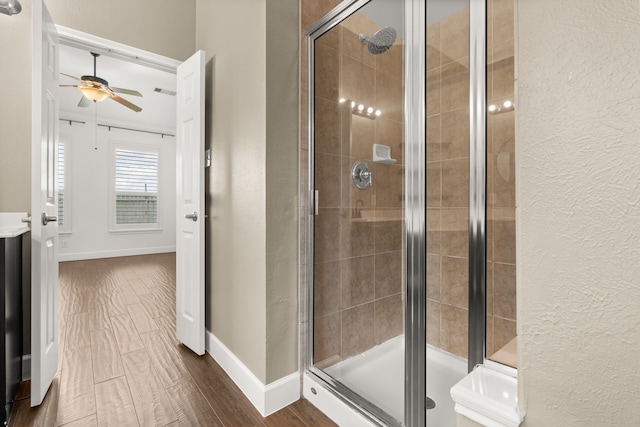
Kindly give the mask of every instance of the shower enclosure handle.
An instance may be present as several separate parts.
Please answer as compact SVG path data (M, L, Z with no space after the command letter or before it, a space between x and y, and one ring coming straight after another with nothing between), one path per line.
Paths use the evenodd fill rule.
M319 198L319 192L318 190L314 190L314 214L317 216L319 213L319 202L318 204Z

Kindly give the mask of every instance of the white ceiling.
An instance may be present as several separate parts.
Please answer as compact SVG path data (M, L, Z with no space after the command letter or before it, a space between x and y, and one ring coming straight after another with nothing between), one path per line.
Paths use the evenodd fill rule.
M176 91L176 75L104 55L97 57L97 76L108 81L109 85L117 87L136 90L141 93L142 97L120 94L124 98L142 108L142 112L136 112L110 99L97 103L98 109L98 121L113 124L120 124L129 123L131 127L162 130L175 130L176 110L175 96L158 93L154 91L155 87ZM60 72L80 78L83 75L93 75L93 57L89 52L65 45L60 45ZM60 114L62 118L74 118L80 116L87 116L93 118L95 113L94 106L87 108L77 107L78 102L81 98L81 94L75 87L60 88ZM60 84L78 84L76 80L60 74Z

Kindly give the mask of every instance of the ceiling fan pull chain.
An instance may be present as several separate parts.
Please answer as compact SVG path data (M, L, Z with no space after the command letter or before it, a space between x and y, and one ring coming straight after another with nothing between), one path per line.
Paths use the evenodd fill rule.
M95 124L94 128L95 132L94 146L94 150L97 150L98 148L98 120L98 115L97 111L98 107L98 103L94 101L95 109ZM94 59L95 61L95 56Z

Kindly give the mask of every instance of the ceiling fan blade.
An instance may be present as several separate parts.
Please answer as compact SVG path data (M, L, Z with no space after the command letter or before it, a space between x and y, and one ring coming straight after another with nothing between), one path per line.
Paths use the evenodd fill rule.
M84 96L82 96L78 104L78 107L90 107L92 103L93 102Z
M121 97L117 95L113 94L110 98L119 103L133 110L134 111L138 112L142 111L142 108L141 108Z
M112 86L109 86L112 91L118 93L142 97L143 95L139 92L134 90L121 88L116 87Z
M59 85L59 87L76 87L77 89L78 85Z
M81 79L77 77L64 73L60 73L60 74L80 81Z

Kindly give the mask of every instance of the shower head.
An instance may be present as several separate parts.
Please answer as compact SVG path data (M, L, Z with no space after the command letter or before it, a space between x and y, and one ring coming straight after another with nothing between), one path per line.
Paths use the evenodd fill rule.
M386 52L395 42L397 35L397 31L392 27L384 27L372 35L366 35L361 33L359 36L360 43L364 45L368 40L368 49L370 53L377 55Z

